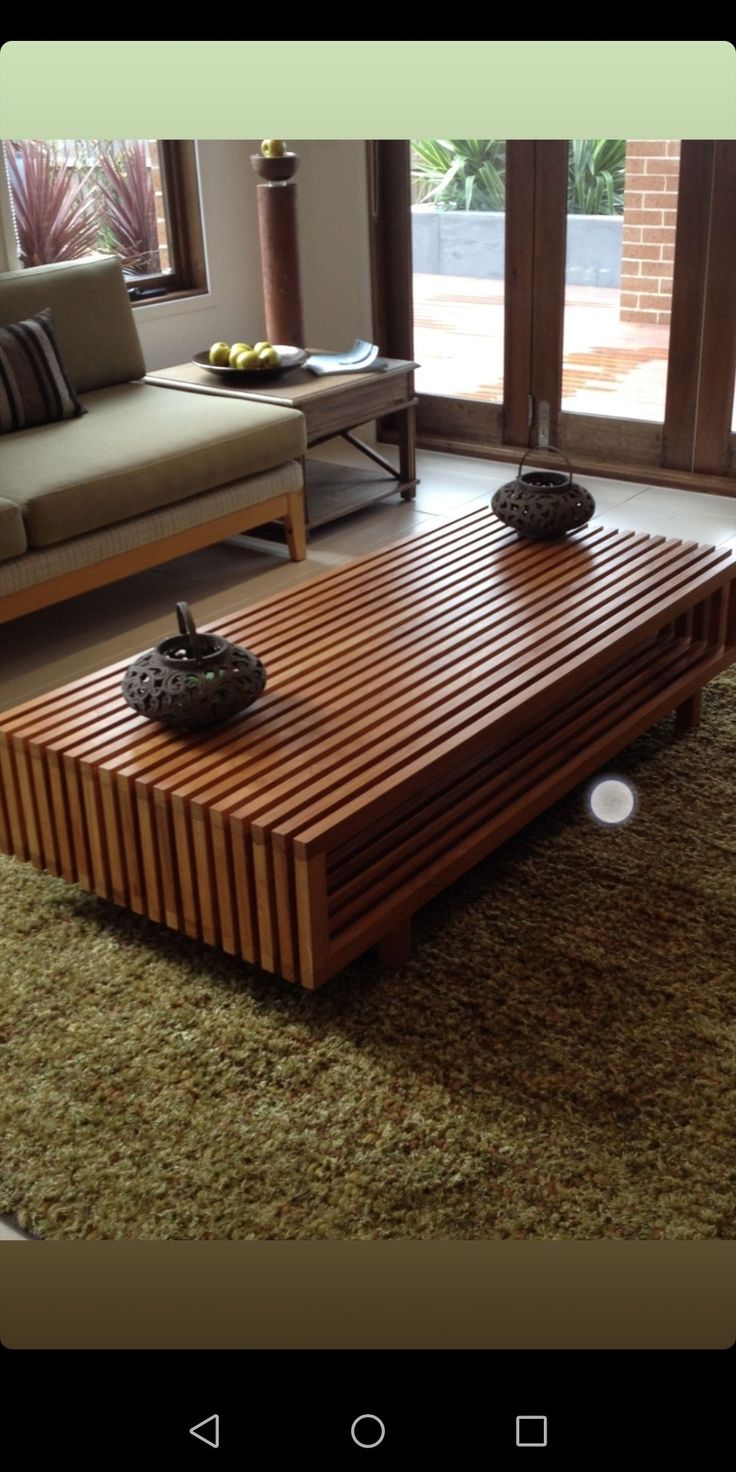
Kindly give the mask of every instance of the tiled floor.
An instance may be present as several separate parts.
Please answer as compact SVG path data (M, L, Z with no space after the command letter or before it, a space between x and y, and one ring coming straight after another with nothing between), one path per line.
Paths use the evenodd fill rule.
M16 621L0 629L1 709L6 709L93 670L145 650L172 628L175 603L183 598L190 602L199 621L207 622L351 560L471 504L486 504L495 487L514 476L512 465L421 451L418 458L420 480L415 503L404 503L396 496L312 533L307 562L290 564L284 550L242 539L218 545ZM642 484L583 477L596 499L596 519L618 527L650 531L719 545L729 543L736 555L736 499L649 487ZM348 464L362 461L359 453L340 441L319 448L318 457ZM18 1238L18 1232L0 1220L0 1239Z

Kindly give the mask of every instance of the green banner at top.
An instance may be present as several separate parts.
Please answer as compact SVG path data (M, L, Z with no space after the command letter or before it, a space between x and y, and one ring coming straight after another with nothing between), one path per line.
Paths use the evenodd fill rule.
M16 137L74 136L235 138L269 136L329 138L437 136L522 137L546 138L583 136L725 138L736 137L736 51L729 41L425 41L43 41L9 40L0 49L0 135Z

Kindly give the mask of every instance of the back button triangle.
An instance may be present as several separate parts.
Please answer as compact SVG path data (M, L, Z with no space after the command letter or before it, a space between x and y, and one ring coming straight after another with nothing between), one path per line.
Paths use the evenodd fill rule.
M206 1444L215 1448L219 1448L220 1438L219 1414L214 1414L189 1428L190 1434Z

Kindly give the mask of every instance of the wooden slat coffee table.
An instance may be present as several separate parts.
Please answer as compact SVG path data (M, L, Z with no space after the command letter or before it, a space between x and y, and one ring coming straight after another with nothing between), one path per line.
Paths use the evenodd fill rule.
M248 713L209 735L181 737L132 713L119 692L126 661L0 716L0 842L5 850L112 900L313 989L376 942L389 965L408 954L411 915L473 864L672 709L683 727L697 722L699 689L736 657L736 563L726 550L594 525L555 545L523 542L486 511L478 509L210 626L260 654L270 674L266 692Z

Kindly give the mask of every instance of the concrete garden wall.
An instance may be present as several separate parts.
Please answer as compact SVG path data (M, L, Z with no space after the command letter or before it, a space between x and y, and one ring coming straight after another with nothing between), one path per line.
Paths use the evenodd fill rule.
M445 211L421 208L412 209L412 235L414 271L419 273L503 279L505 213ZM567 221L568 257L566 284L618 287L620 283L623 219L619 216L569 215Z

